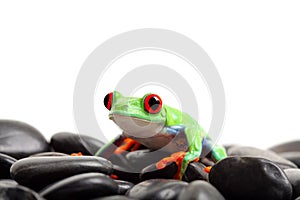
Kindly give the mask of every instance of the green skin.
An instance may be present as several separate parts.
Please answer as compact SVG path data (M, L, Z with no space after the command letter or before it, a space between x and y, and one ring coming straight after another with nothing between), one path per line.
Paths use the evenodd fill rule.
M120 93L114 90L112 104L109 116L123 131L123 135L139 142L148 148L154 150L161 149L175 137L165 130L169 127L179 126L184 128L184 134L186 139L182 142L186 143L182 146L188 147L183 151L186 151L182 164L180 172L180 179L181 179L189 163L200 157L202 149L202 143L204 138L209 139L207 134L198 123L197 121L187 114L169 106L163 105L159 113L150 114L144 110L144 98L150 94L146 94L143 98L129 97L125 97ZM227 156L225 149L221 146L215 145L213 148L211 147L213 159L219 161ZM172 152L180 151L171 145L168 149L168 151ZM161 141L167 141L165 142L159 142Z

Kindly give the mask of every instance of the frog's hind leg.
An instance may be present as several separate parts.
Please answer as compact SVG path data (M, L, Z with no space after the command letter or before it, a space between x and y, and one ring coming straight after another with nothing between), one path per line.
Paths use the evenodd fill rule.
M223 146L219 145L216 144L212 149L212 157L215 162L217 162L227 157L227 154L225 148Z
M192 136L188 139L189 143L188 146L188 150L187 152L183 151L180 151L176 153L174 153L169 157L167 157L163 159L156 164L156 167L159 169L163 168L170 162L176 162L178 168L177 172L173 178L181 180L187 168L189 163L193 161L198 161L202 150L202 143L200 134L193 134L192 129L187 129L186 127L185 131L188 136Z

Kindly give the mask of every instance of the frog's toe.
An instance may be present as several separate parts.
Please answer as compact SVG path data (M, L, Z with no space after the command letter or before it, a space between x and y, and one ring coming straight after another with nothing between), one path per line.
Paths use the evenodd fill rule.
M219 161L227 157L227 155L226 151L224 147L219 145L217 145L213 148L212 155L212 156L215 161Z
M140 143L139 143L132 139L128 138L126 138L122 144L122 145L117 148L114 152L114 154L121 154L126 151L129 151L131 149L132 151L136 150L140 147Z
M174 162L175 162L178 168L177 172L174 176L175 179L181 179L182 165L184 158L186 154L186 152L178 152L173 154L169 157L164 158L155 164L157 169L161 169L168 165L169 163Z
M208 166L204 168L204 170L205 172L210 173L212 166Z

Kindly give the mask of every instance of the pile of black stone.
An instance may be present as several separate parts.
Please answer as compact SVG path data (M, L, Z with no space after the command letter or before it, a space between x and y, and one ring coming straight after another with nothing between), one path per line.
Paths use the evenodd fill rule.
M256 148L233 145L226 147L229 157L216 163L208 175L204 170L205 166L213 164L207 159L202 159L198 162L190 163L182 181L171 179L177 171L177 166L174 162L169 164L164 168L159 170L155 169L155 162L162 158L153 156L147 157L149 150L144 149L122 154L113 155L109 160L101 157L93 156L98 149L104 145L101 141L90 137L64 132L53 135L49 144L41 133L27 124L9 120L0 120L0 199L29 200L39 199L56 200L80 199L87 200L91 199L98 200L160 199L174 199L187 200L191 199L212 200L227 199L232 200L236 199L243 200L251 199L290 200L295 199L300 200L300 141L295 141L275 146L269 150L261 150ZM71 153L81 152L84 156L70 156Z

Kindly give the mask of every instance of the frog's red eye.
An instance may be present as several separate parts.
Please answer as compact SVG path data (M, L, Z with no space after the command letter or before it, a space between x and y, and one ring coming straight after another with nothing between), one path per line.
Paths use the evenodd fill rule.
M109 110L111 110L113 95L112 91L111 93L108 93L105 97L103 102L104 102L105 107Z
M144 100L144 107L145 111L151 114L155 114L159 112L160 112L160 111L162 107L162 101L160 97L158 95L154 94L149 94L151 95L146 96Z

